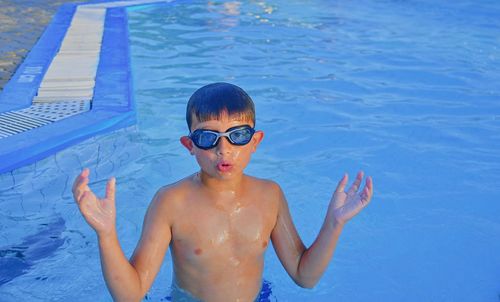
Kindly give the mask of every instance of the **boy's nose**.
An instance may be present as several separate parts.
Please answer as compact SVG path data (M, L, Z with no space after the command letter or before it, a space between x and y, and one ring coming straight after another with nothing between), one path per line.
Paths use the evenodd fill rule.
M221 154L230 152L233 145L230 143L227 137L220 137L217 146L217 152Z

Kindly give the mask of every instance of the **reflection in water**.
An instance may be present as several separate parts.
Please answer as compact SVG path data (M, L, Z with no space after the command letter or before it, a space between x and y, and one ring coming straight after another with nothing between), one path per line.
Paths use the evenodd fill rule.
M232 1L221 3L216 2L212 1L207 1L207 9L211 14L220 16L215 22L213 20L207 19L207 25L211 25L210 28L220 28L227 29L237 27L240 23L242 17L242 2L236 1ZM243 15L247 15L259 20L261 22L269 22L269 20L263 16L272 14L274 12L274 8L270 5L263 1L261 1L254 3L252 1L248 4L256 4L260 8L260 12L247 12L243 14Z
M239 25L239 21L241 2L235 1L227 2L220 4L214 2L210 1L207 4L207 8L209 12L219 14L223 17L217 21L217 25L227 28L235 27Z

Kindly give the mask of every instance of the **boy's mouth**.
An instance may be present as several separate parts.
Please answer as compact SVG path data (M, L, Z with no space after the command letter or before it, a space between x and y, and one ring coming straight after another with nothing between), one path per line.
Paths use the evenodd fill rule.
M217 164L217 170L221 172L227 172L231 170L233 165L227 162L220 162L218 163Z

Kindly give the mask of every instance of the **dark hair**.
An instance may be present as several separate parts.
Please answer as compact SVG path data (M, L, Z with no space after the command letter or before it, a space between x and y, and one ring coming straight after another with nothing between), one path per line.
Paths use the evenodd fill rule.
M204 86L195 91L188 101L186 113L186 120L190 131L191 129L193 115L198 121L202 122L207 120L220 118L223 114L227 114L230 116L238 115L244 120L252 121L255 127L255 109L253 101L247 93L241 88L232 84L220 82L221 83L215 83Z

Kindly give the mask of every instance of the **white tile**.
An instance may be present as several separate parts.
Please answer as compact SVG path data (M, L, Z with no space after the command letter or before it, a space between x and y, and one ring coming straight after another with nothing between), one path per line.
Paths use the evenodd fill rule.
M67 89L65 88L73 89L71 88L78 89L85 89L92 88L96 85L94 80L86 81L80 80L82 81L70 81L64 82L58 81L54 81L46 80L48 81L43 81L41 85L40 84L39 92L40 90L51 89Z
M65 101L89 101L92 99L92 95L61 95L59 96L35 96L33 100L34 103L49 103Z
M37 96L42 97L59 96L64 95L85 96L92 96L93 92L93 87L88 88L66 87L62 87L64 88L56 89L40 89Z

